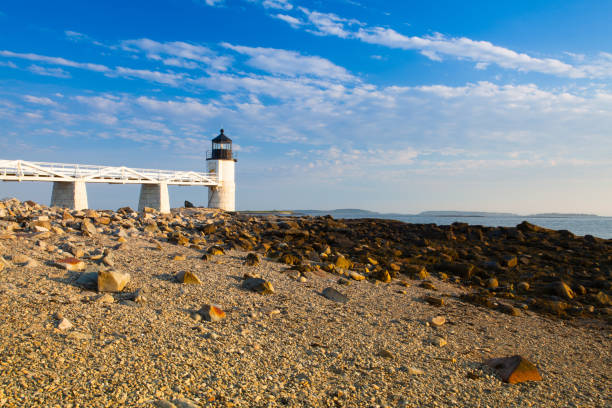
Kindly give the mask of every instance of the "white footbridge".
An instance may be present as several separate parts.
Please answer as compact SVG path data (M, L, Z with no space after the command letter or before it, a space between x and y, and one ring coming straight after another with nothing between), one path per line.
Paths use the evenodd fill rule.
M233 168L225 181L222 172L223 166L209 166L212 171L208 173L201 173L190 171L175 171L89 165L37 162L32 162L20 160L0 160L0 181L22 181L53 182L51 206L56 206L81 210L88 208L86 188L86 183L131 184L141 184L140 196L138 208L140 212L145 207L155 208L163 213L170 212L168 185L191 186L204 186L209 188L209 207L212 196L217 195L216 191L223 188L224 182L234 191ZM231 208L223 208L229 210L234 210L232 201Z

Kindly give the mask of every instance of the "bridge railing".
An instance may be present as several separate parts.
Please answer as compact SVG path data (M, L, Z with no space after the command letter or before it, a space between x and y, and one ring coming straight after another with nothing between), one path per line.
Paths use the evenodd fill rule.
M190 171L179 171L105 166L40 162L31 162L19 160L0 160L0 180L63 181L71 181L80 180L93 183L117 183L140 184L157 184L163 182L168 184L183 185L215 185L219 184L218 176L213 173L201 173Z

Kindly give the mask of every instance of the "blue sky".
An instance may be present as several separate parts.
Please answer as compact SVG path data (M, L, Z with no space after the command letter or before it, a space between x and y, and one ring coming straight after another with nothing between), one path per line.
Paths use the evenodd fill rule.
M100 2L6 0L0 6L0 158L170 169L205 170L204 155L221 126L234 141L239 159L237 166L237 204L239 209L357 208L408 213L426 210L476 210L527 213L556 211L612 214L612 27L612 2L598 1L369 1L231 0L109 1ZM137 186L88 185L90 206L104 209L137 204ZM50 183L2 183L0 194L49 203ZM185 198L202 205L207 197L204 189L171 187L172 205L180 205Z

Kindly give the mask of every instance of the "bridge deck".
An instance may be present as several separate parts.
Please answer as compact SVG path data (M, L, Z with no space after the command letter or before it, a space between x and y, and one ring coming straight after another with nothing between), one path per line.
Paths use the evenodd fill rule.
M220 184L218 175L211 173L199 173L191 171L179 171L144 169L139 169L124 167L115 167L88 165L21 161L23 160L0 160L0 181L49 181L54 182L61 181L70 182L81 181L89 183L134 184L161 184L189 186L215 186Z

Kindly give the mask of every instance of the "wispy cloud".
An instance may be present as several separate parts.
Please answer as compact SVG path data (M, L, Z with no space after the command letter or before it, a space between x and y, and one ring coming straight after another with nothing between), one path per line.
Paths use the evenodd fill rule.
M522 72L536 72L570 78L603 78L612 77L612 56L603 52L588 62L584 57L578 58L570 53L576 63L570 63L554 58L539 58L485 41L479 41L464 37L449 37L438 33L431 36L406 36L389 27L369 26L357 20L339 16L333 13L325 13L299 7L300 12L307 18L305 22L294 15L280 14L271 16L287 22L295 29L302 28L314 34L332 36L347 39L356 39L365 43L398 49L417 51L429 59L436 61L442 61L446 58L471 61L475 62L475 68L481 70L493 65Z
M106 47L106 45L96 40L85 34L79 32L68 30L64 31L64 33L67 39L74 42L88 42L98 46L101 46Z
M269 8L287 10L291 10L293 7L290 0L262 0L262 4L265 8Z
M73 61L59 57L53 57L30 53L18 53L6 50L0 50L0 56L11 58L15 58L41 62L50 64L82 69L99 72L109 72L110 70L107 66L91 63L82 63Z
M231 59L225 56L219 56L209 48L201 45L187 43L178 41L161 43L147 38L123 41L121 45L124 50L132 52L144 52L149 59L160 61L167 65L192 69L200 66L196 63L203 63L205 66L222 71L226 70L231 63Z
M304 24L302 21L292 16L284 14L275 14L277 15L273 15L273 17L279 19L288 23L291 27L296 28Z
M47 106L53 106L57 105L57 103L49 98L47 97L38 97L30 95L24 95L23 98L25 101L33 104L37 104Z
M183 73L163 72L153 71L149 70L135 69L123 67L117 67L113 72L106 75L111 76L119 76L127 78L137 78L168 85L175 86L175 87L180 85L185 77Z
M310 75L321 78L328 78L346 81L353 81L357 79L344 68L337 65L326 59L316 56L306 56L294 51L270 48L238 46L227 43L220 44L227 48L250 57L247 64L255 68L271 73L285 75L293 77L304 75Z
M60 68L50 68L37 65L29 65L28 70L31 72L38 75L55 77L58 78L69 78L71 77L70 73Z

